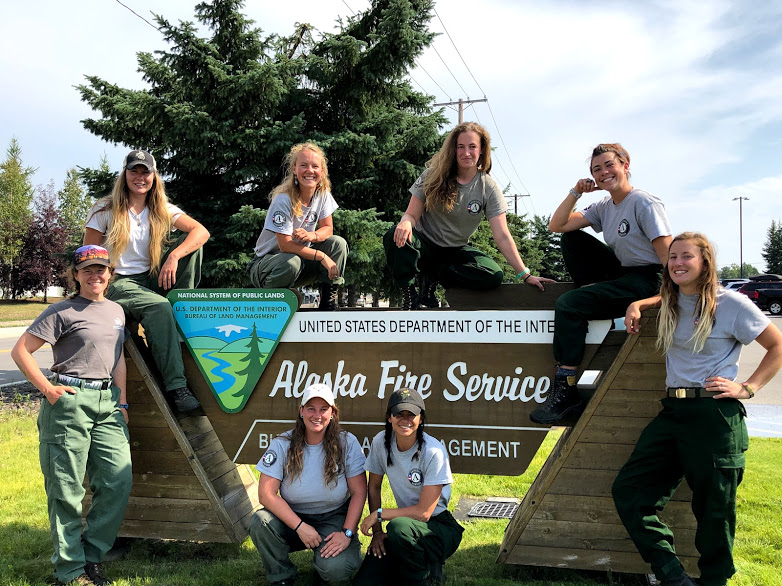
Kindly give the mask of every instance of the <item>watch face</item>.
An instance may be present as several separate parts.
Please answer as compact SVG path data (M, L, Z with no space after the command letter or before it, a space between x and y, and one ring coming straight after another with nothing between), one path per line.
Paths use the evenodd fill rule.
M348 538L352 538L353 534L353 531L350 529L344 529L344 533Z

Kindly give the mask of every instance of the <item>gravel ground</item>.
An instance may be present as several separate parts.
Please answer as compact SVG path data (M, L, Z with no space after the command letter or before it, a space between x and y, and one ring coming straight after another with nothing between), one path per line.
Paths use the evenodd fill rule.
M32 414L37 414L41 401L45 397L30 383L25 381L8 385L0 388L0 412L8 412L12 413L25 412Z

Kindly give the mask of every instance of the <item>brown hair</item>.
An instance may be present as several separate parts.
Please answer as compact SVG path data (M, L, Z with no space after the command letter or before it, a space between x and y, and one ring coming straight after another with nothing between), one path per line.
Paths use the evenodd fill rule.
M74 291L68 298L72 299L80 295L81 286L79 282L76 278L77 271L79 271L72 262L66 270L65 275L67 280L68 290ZM107 290L114 278L115 274L114 266L109 266L110 275L106 287Z
M698 318L698 322L691 339L693 352L700 352L711 332L717 305L716 298L719 285L717 274L716 256L712 245L703 234L694 232L684 232L672 239L671 246L678 241L689 241L699 248L703 261L703 269L697 280L698 296L696 311ZM657 347L667 352L673 343L673 337L679 319L677 302L678 302L679 287L672 281L667 264L662 276L661 299L661 306L658 316L658 330Z
M602 154L609 153L614 153L619 161L624 165L627 164L629 167L630 159L629 154L620 143L601 143L593 149L590 159L590 175L591 173L591 161L596 157ZM632 176L628 168L626 172L628 179Z
M316 192L326 192L331 190L331 184L328 175L327 159L323 150L316 144L312 142L306 142L294 145L284 159L285 175L281 183L273 189L269 196L270 201L274 199L277 195L284 194L288 196L291 201L293 213L296 217L300 217L302 214L301 194L298 182L295 175L295 169L297 158L300 152L307 150L311 150L321 158L322 169L321 178L316 188Z
M429 161L426 166L427 170L423 181L424 203L426 210L438 208L447 212L451 212L458 196L458 185L457 180L458 166L456 156L456 151L459 135L465 132L474 132L479 135L481 142L481 153L478 163L478 169L488 174L492 168L490 136L487 130L479 124L472 122L465 122L457 126L447 135L440 149Z
M333 417L327 425L323 441L324 457L324 480L327 485L336 484L339 475L344 472L344 449L342 439L342 432L339 422L339 410L336 404L331 406ZM306 443L306 427L302 417L297 417L295 426L290 437L290 442L285 469L286 476L293 480L300 476L303 468L303 454Z

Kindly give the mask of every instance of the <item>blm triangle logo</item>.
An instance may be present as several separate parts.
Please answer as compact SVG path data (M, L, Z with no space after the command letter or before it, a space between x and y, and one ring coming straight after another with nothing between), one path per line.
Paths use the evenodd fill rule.
M180 334L184 337L186 345L220 406L225 412L234 413L242 410L261 376L267 363L298 306L295 294L287 289L197 289L197 290L172 290L168 295Z

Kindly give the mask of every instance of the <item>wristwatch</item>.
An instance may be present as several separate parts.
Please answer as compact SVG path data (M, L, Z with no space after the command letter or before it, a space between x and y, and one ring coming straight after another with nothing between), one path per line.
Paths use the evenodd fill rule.
M382 522L383 521L382 516L382 508L378 508L376 513L378 521Z
M344 528L343 531L346 537L347 537L350 539L351 539L353 535L353 531L352 530L348 528Z

